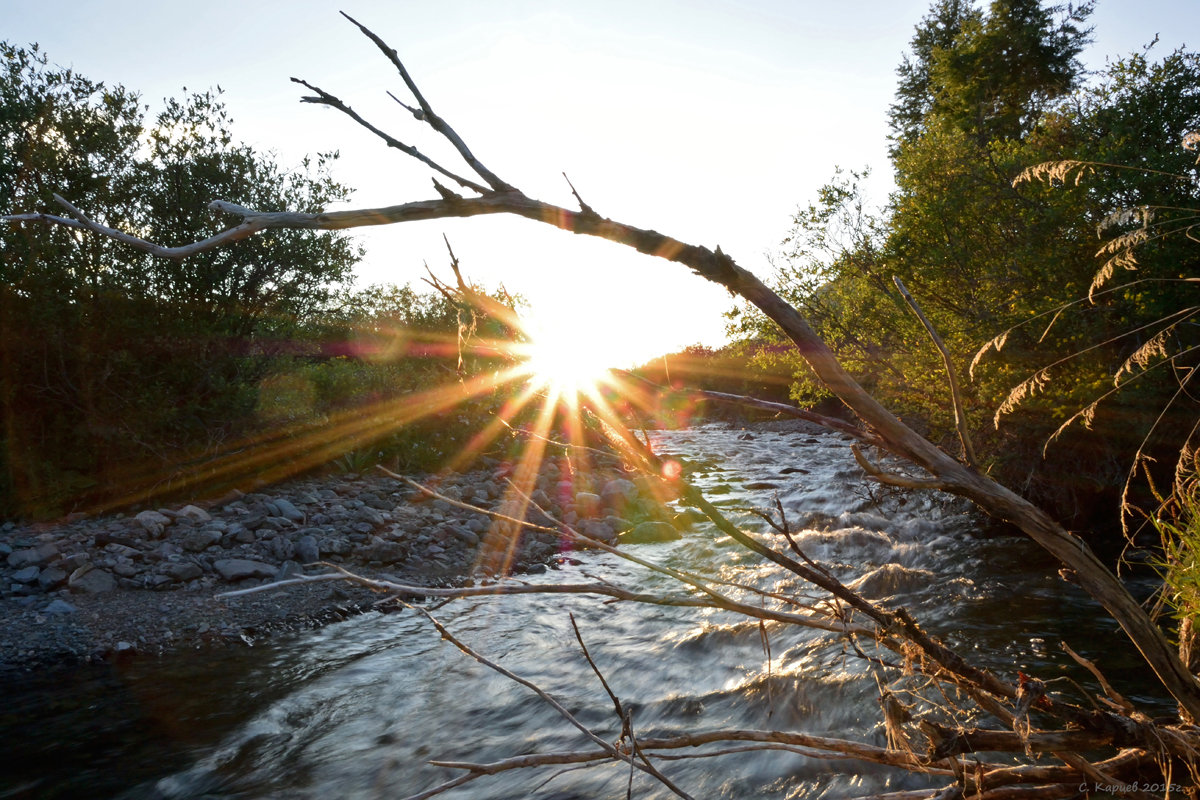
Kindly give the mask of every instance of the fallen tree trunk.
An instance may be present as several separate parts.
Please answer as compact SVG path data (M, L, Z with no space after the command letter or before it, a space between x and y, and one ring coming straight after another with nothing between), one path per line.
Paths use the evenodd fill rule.
M37 222L66 225L113 238L160 257L178 259L244 239L265 230L281 228L331 230L432 219L497 214L519 216L577 234L602 238L684 266L746 299L774 321L794 343L819 379L861 419L875 443L926 471L931 477L918 483L967 498L991 516L1012 523L1057 558L1073 574L1073 578L1113 616L1187 718L1200 721L1200 687L1157 626L1116 577L1083 542L1030 502L952 457L912 430L865 391L846 371L800 313L720 250L687 244L653 230L639 228L602 217L575 193L579 211L530 198L481 164L454 130L433 111L394 51L368 29L347 16L389 58L416 99L417 107L406 106L418 121L428 124L451 144L478 179L462 177L370 124L336 97L303 81L296 81L315 93L302 100L338 109L390 145L429 165L433 170L478 196L462 196L433 180L440 198L371 209L312 214L255 211L215 199L210 207L242 218L239 225L202 241L168 248L98 224L63 198L57 198L72 217L31 213L5 217L8 222ZM888 473L875 469L875 478L888 482Z

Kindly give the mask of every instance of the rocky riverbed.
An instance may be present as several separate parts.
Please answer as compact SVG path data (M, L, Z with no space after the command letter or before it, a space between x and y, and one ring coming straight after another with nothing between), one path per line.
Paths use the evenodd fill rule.
M50 524L0 526L0 670L28 670L45 664L161 653L169 649L252 644L264 636L338 619L373 604L379 597L351 583L320 583L221 599L221 593L327 570L322 561L371 577L390 576L431 586L489 577L489 516L431 496L380 472L307 478L212 503L198 503ZM651 484L616 467L576 472L565 462L546 460L537 476L527 519L553 527L561 520L592 537L612 544L676 538L689 520L655 499ZM447 498L486 509L500 509L513 465L484 457L475 471L417 478ZM525 531L511 550L511 571L542 571L569 557L570 541L556 533Z

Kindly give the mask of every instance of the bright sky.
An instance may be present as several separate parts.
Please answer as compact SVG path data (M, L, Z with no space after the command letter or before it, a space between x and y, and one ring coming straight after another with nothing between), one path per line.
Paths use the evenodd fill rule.
M446 153L431 133L384 95L404 92L400 79L376 48L336 13L343 8L395 47L428 99L493 171L535 198L573 207L563 171L600 214L724 251L762 277L796 207L808 203L837 166L874 169L873 196L883 199L889 189L885 115L896 85L894 71L929 0L763 0L624 0L544 2L347 0L343 3L143 0L63 0L47 5L4 0L2 36L14 43L39 42L53 61L93 78L139 90L154 111L162 97L221 85L240 139L277 152L283 164L295 163L306 153L339 149L336 176L357 189L351 206L363 207L434 198L429 173L334 111L297 102L304 90L288 81L299 76L340 97L398 138L431 153ZM391 225L360 234L369 252L359 282L416 282L426 264L447 276L446 233L468 276L490 288L500 284L527 297L545 328L599 349L623 366L694 343L720 344L728 294L674 264L523 220L494 217ZM1161 33L1160 54L1185 43L1186 34L1200 31L1200 2L1173 0L1100 0L1088 64L1103 65L1105 55L1131 52Z

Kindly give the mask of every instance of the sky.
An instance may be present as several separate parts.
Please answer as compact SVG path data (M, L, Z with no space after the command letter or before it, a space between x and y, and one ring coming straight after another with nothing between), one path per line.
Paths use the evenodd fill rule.
M0 37L14 44L39 43L53 62L89 77L139 91L153 114L164 97L221 86L237 137L293 165L309 153L339 150L333 174L356 191L347 207L368 207L435 198L428 170L385 145L337 111L298 102L305 90L288 79L298 76L339 97L396 137L458 168L443 142L385 95L389 90L408 100L394 67L337 11L345 10L393 45L432 106L498 176L539 200L575 207L564 173L598 214L722 251L764 279L796 209L810 202L838 168L873 170L868 195L881 204L891 187L887 150L887 110L895 89L895 71L929 0L761 0L626 0L539 2L485 0L293 2L62 0L50 5L0 0ZM358 271L359 284L418 282L428 266L444 278L450 275L443 235L448 237L467 276L488 289L502 286L526 299L540 331L621 367L693 344L724 342L722 313L734 304L727 292L672 263L518 218L484 217L386 226L356 234L368 252ZM1083 59L1090 68L1102 67L1106 57L1134 52L1158 35L1161 55L1200 34L1200 0L1100 0L1092 21L1095 41Z

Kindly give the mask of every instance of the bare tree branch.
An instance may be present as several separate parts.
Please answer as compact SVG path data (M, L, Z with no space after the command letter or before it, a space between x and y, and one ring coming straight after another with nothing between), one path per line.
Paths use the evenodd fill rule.
M422 153L414 146L408 145L383 131L372 124L337 97L306 81L293 77L292 81L305 87L316 94L300 98L304 102L327 106L342 112L381 139L390 147L397 149L418 160L464 187L482 194L488 194L488 189L443 167L432 159Z
M893 276L893 280L905 301L924 327L941 355L946 370L954 412L955 423L962 447L965 461L970 467L978 467L978 461L969 432L956 370L949 352L933 325L904 285L899 276Z
M933 479L922 479L886 472L868 460L857 445L851 445L851 451L856 461L859 465L871 478L888 485L911 489L948 491L950 487L945 481Z
M431 614L425 608L405 603L406 607L418 612L427 618L443 638L474 660L513 681L531 690L581 732L614 759L628 762L649 773L675 794L680 797L692 800L691 795L683 791L649 764L640 764L634 756L624 753L593 732L566 709L558 700L535 684L485 657L457 638Z
M1189 719L1200 720L1200 685L1138 602L1086 544L1028 501L943 452L903 423L858 384L797 310L721 251L684 243L668 236L601 217L594 212L574 211L530 198L497 177L474 157L461 138L433 111L391 49L369 30L354 22L392 61L416 99L425 121L451 143L466 163L491 187L479 197L461 199L442 193L440 198L381 208L309 214L256 212L216 200L211 207L239 215L243 222L215 236L192 244L164 247L91 223L82 212L70 207L83 227L164 258L181 258L233 242L272 228L321 229L334 230L417 220L505 213L522 217L578 234L603 238L682 265L749 301L772 319L796 346L820 380L858 416L883 448L925 470L949 491L974 501L985 513L1013 523L1075 573L1078 583L1110 612ZM1015 694L1010 685L971 667L924 634L903 612L887 612L871 606L812 569L765 546L735 528L695 492L687 496L733 539L836 595L886 628L914 641L949 672L1003 698ZM8 222L60 224L52 214L5 216ZM476 191L484 188L470 182L463 184ZM322 103L333 96L317 94ZM359 121L352 111L338 109Z
M695 389L685 387L664 386L653 382L644 377L625 370L612 370L616 374L626 380L644 385L659 393L710 399L722 403L756 409L810 422L832 431L838 432L852 437L865 444L879 447L886 446L883 441L870 433L843 420L814 412L791 405L747 396L709 390Z
M514 191L513 187L502 180L476 159L465 143L453 128L434 112L431 106L410 76L400 59L396 50L388 45L378 36L345 12L339 12L373 42L397 69L402 79L417 101L420 107L420 114L406 105L418 120L426 122L453 145L465 162L496 192L502 193Z

